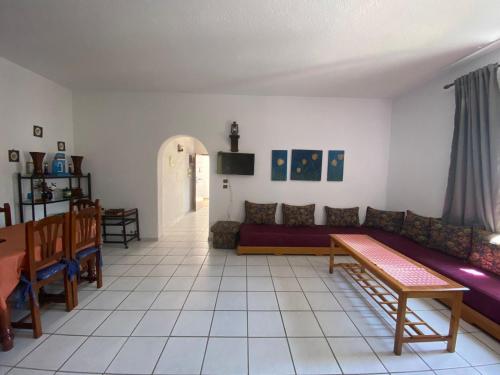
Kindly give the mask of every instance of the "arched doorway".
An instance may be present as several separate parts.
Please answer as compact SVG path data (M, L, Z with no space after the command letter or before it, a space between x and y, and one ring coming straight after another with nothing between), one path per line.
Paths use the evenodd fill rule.
M159 238L163 238L169 234L169 230L174 231L173 227L181 225L183 221L195 224L200 231L201 227L208 232L209 188L209 158L207 149L199 140L193 137L184 135L179 135L167 139L162 145L158 153L158 228Z

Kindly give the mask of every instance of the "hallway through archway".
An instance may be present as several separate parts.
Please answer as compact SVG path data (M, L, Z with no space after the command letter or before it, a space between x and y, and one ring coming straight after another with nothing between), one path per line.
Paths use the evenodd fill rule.
M192 228L196 221L196 227L206 227L207 235L204 239L208 237L209 188L210 169L210 161L206 147L194 137L180 135L167 139L160 148L158 155L158 207L159 239L170 235L181 227L184 219L190 223L186 226Z

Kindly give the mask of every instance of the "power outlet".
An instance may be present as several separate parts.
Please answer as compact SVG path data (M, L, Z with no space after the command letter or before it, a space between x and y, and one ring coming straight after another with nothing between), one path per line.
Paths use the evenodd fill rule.
M225 183L223 186L223 189L227 189L228 187L227 183L226 185Z
M226 184L228 184L228 179L223 179L223 183Z

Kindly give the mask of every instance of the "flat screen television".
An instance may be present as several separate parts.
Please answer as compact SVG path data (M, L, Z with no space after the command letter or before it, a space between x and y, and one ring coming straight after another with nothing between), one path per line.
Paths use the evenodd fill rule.
M218 152L217 163L217 173L225 175L254 175L254 168L255 154L243 153L236 153Z

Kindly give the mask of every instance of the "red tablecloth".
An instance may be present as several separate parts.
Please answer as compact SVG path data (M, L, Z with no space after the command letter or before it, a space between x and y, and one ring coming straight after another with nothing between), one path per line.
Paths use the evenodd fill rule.
M26 244L25 237L25 224L18 224L8 227L0 228L0 238L5 239L5 242L0 243L0 311L7 309L6 301L19 282L21 270L25 261L26 252L25 251Z

